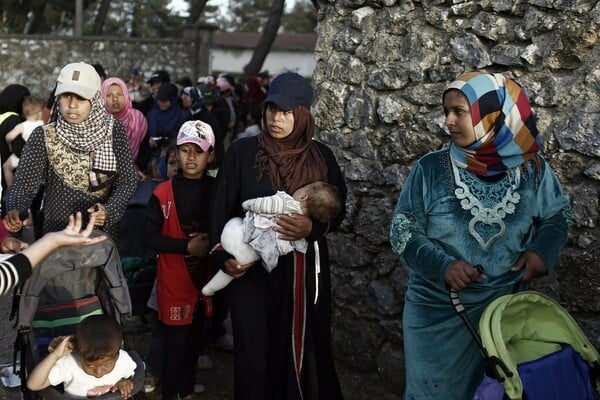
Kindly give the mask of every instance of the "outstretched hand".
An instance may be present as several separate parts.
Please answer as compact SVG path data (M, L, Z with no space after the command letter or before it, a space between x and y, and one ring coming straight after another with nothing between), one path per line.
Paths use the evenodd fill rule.
M112 388L111 386L110 392L114 393L115 392L120 392L122 400L123 399L130 399L133 394L133 387L134 389L133 381L130 379L122 379L116 383Z
M81 212L77 212L75 216L71 215L69 217L69 221L66 227L62 231L49 233L48 234L55 243L57 247L64 246L91 245L102 241L106 239L104 235L91 238L89 237L94 228L95 222L95 215L91 213L89 221L86 227L82 230L82 216Z
M49 232L20 252L27 257L33 269L52 251L59 247L66 246L83 246L92 245L107 239L104 235L92 238L89 237L93 231L95 220L95 215L91 216L88 224L82 231L82 216L79 211L75 216L69 216L69 222L64 230L57 232Z

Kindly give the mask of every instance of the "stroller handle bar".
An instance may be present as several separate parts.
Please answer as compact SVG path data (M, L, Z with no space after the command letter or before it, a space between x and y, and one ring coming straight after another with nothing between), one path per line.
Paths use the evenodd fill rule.
M495 356L490 356L484 346L481 337L474 326L472 322L469 318L463 305L460 300L458 292L449 286L449 295L450 301L454 309L470 333L485 360L486 366L486 373L500 382L504 381L504 378L499 374L498 367L502 370L505 377L512 377L513 373L508 368L500 359ZM478 265L475 268L483 271L482 266Z
M449 287L449 297L454 309L463 322L481 351L482 355L486 358L490 357L489 356L475 327L469 318L463 305L460 300L458 293L455 289Z

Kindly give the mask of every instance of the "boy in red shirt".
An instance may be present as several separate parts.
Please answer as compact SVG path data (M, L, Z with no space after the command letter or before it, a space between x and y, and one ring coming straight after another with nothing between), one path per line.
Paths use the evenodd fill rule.
M163 376L158 377L162 384L162 399L167 400L181 398L193 398L195 392L202 392L204 388L195 382L196 361L202 350L202 330L205 318L205 306L199 291L210 275L208 232L209 201L214 179L207 174L207 165L212 161L215 138L211 126L201 121L188 121L182 125L177 136L177 155L180 171L171 179L157 186L147 206L144 228L144 246L158 251L157 280L157 297L159 328L158 336L161 342L160 349L150 349L150 351L162 350L158 360L148 360L151 371Z

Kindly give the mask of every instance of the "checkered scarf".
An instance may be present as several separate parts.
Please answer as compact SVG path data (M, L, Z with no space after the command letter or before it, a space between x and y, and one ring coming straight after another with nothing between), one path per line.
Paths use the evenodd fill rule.
M113 148L113 132L114 118L106 111L102 102L100 92L97 92L90 101L92 106L89 117L80 124L71 124L64 120L59 108L57 118L57 135L60 141L75 151L83 153L91 154L90 160L91 162L89 175L90 177L90 191L96 191L108 185L109 182L117 176L117 163ZM57 107L60 108L60 102L57 102Z
M485 74L477 72L470 72L459 77L448 86L445 92L450 89L458 89L467 97L471 110L471 115L476 138L476 142L464 148L451 143L450 152L453 161L457 166L471 171L482 176L491 176L500 174L509 169L523 164L537 153L541 147L540 139L532 109L524 90L514 81L499 74Z

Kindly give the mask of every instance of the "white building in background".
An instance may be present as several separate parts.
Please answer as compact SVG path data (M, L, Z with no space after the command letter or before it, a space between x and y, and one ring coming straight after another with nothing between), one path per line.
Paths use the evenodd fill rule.
M306 34L279 33L276 38L266 59L260 71L267 70L271 76L285 72L294 71L307 78L311 78L316 64L314 53L316 41L316 34L312 33ZM224 72L237 75L242 73L243 69L250 61L253 51L261 37L261 33L223 32L213 32L212 43L209 50L209 69L211 73L219 73Z

